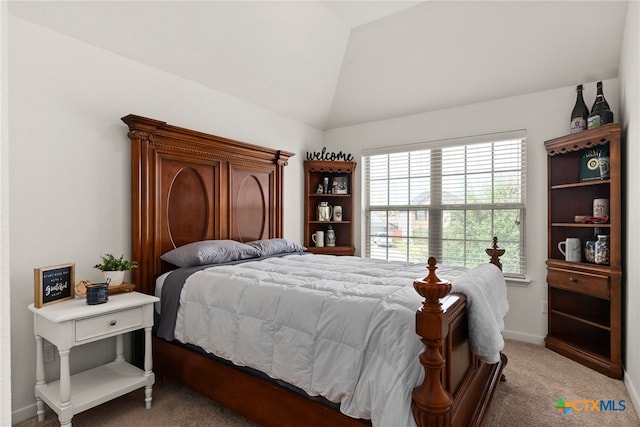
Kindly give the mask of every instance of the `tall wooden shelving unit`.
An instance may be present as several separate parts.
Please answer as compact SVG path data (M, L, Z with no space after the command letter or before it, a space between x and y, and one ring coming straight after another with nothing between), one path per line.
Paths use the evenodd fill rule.
M621 343L622 317L621 281L622 277L622 231L623 225L621 195L622 181L621 146L621 124L615 123L546 141L545 145L548 155L548 249L547 270L548 298L548 334L545 339L546 347L613 378L622 379ZM610 179L580 182L581 150L605 145L609 147ZM610 265L588 263L584 258L584 240L593 236L595 227L600 227L601 233L610 235ZM574 222L574 215L591 215L593 201L596 197L609 199L609 221L604 224L583 224ZM566 262L557 244L569 237L581 238L583 257L582 262Z
M304 162L305 179L304 240L304 245L313 253L339 255L353 255L355 251L354 242L354 211L353 188L353 177L356 167L356 162L338 161L314 161L308 160ZM317 215L317 207L320 202L328 202L330 206L342 205L342 221L319 221ZM329 225L334 229L336 237L336 246L330 247L316 247L311 238L312 234L319 230L326 231ZM335 178L346 178L346 194L332 194L318 193L317 189L325 177L328 178L330 189Z

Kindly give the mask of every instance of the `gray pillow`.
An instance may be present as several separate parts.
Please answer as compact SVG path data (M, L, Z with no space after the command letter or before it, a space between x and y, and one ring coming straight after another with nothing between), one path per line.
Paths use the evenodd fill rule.
M274 238L270 239L258 240L249 242L246 244L254 247L260 252L262 256L267 256L290 253L301 252L307 251L305 247L286 239L280 238Z
M179 267L186 267L229 262L237 260L259 257L261 252L254 247L243 243L232 240L207 240L187 244L174 249L162 255L161 259Z

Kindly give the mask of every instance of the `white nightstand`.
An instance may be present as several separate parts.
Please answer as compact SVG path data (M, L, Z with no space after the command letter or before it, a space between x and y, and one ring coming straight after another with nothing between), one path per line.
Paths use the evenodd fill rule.
M34 313L34 331L37 345L36 362L36 380L35 391L38 419L44 421L44 402L58 414L61 426L70 426L73 415L145 386L145 401L147 409L151 407L152 395L152 387L155 379L152 370L151 334L154 303L158 301L157 297L136 292L110 295L107 303L96 305L87 305L84 298L71 300L38 308L31 304L27 307ZM116 357L114 361L87 371L70 376L69 355L72 347L107 338L116 336ZM124 358L123 334L140 329L145 329L145 342L144 371L126 362ZM43 337L58 348L60 360L60 380L47 383L45 377L43 350Z

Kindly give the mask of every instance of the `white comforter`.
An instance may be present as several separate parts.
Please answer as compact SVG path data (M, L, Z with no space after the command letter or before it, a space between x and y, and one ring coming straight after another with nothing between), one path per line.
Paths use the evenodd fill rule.
M422 382L424 373L417 357L424 348L415 332L415 313L423 300L412 287L413 280L427 275L425 265L394 263L355 257L339 257L307 254L287 256L229 266L214 267L195 273L187 279L181 294L175 336L181 342L195 344L238 365L251 367L302 389L310 395L320 395L338 404L344 414L354 417L371 419L374 426L415 426L410 407L412 389ZM504 315L508 309L505 283L501 272L489 263L469 271L439 268L436 274L453 282L453 290L465 293L469 302L471 343L472 349L490 363L496 362L504 344L501 335Z

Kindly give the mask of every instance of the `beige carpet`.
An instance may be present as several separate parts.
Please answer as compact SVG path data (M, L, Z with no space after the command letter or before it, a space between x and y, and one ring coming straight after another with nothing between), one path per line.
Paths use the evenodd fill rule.
M507 381L500 384L494 397L485 425L490 426L559 426L602 427L606 426L627 427L640 426L640 420L622 381L612 379L545 348L546 347L507 340L504 352L510 360L505 370ZM623 411L570 411L566 414L555 408L560 397L567 402L578 400L613 400L617 403L623 399L627 409ZM620 409L620 405L615 406Z
M611 379L540 346L507 340L505 351L510 361L505 371L507 381L500 384L485 423L489 427L558 426L602 427L606 426L625 427L640 426L640 421L622 381ZM153 407L149 410L144 409L144 393L140 390L77 415L72 420L74 427L195 426L255 427L255 425L196 393L177 384L154 386ZM621 409L619 401L624 400L626 411L571 411L565 415L555 407L560 397L569 403L578 400L612 400L616 402L616 409ZM46 427L58 425L56 413L47 410L46 422L38 423L36 418L19 423L17 427Z

